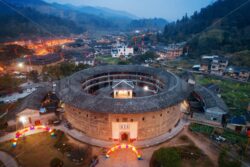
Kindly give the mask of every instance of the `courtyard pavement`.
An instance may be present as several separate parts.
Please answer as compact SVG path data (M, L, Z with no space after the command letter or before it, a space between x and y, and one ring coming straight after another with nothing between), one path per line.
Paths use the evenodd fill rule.
M69 129L64 126L62 124L58 126L50 127L53 129L57 129L63 131L68 135L77 140L84 143L87 143L94 146L109 148L113 146L118 143L111 141L106 141L95 139L89 137L83 133L75 129ZM181 132L184 127L184 126L188 124L188 122L181 120L178 125L174 128L173 128L171 132L165 134L152 139L141 141L137 141L133 142L133 145L137 147L142 148L148 147L159 144L172 138L178 134L180 132ZM13 132L1 137L0 138L0 142L3 142L11 140L16 137L15 136L16 132ZM43 130L34 130L26 133L25 132L25 136L43 132Z
M5 152L1 151L0 152L0 161L3 162L4 166L7 167L18 167L18 164L16 160L11 156Z

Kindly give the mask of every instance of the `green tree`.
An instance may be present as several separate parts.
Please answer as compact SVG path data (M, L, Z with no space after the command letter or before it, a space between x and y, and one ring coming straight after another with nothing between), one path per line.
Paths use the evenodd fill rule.
M7 74L0 77L0 91L8 92L12 92L16 90L17 90L18 86L18 80L12 77L11 75Z
M219 166L220 167L241 167L241 162L237 160L231 159L229 157L227 152L226 151L222 151L219 156L218 162Z
M63 161L58 158L53 158L50 163L50 167L63 167L64 164Z
M151 51L145 53L145 54L137 56L135 56L132 58L132 62L135 64L140 63L145 63L145 60L151 60L149 59L154 60L158 58L158 55L154 52L149 52Z
M150 167L180 167L181 163L181 158L178 152L175 148L160 148L154 152L150 162Z
M39 81L38 77L39 75L37 71L35 70L31 70L33 71L29 72L28 77L29 79L36 83Z

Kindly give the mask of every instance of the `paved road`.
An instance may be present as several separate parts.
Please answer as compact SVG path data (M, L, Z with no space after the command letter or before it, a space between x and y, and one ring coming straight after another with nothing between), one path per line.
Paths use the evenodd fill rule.
M11 156L5 152L1 151L0 152L0 161L2 161L5 166L6 167L18 167L18 164L16 160Z

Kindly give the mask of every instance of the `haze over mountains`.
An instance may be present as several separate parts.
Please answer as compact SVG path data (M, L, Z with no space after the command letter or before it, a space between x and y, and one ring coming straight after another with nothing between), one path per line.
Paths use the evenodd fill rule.
M84 6L80 6L66 5L55 3L48 3L44 1L40 0L5 0L4 3L0 3L0 24L4 26L1 28L0 37L5 38L24 37L28 35L31 36L55 34L56 35L65 35L81 33L89 29L94 30L124 30L136 28L148 28L163 29L167 22L163 19L145 19L141 20L137 17L133 15L126 12L113 10L107 8ZM30 21L33 20L34 22Z

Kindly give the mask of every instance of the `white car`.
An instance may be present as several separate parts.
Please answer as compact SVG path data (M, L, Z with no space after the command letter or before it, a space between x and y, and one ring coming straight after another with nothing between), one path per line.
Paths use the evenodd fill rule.
M225 142L227 140L225 138L221 136L217 136L216 139L218 141Z

